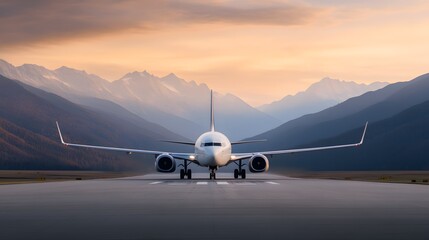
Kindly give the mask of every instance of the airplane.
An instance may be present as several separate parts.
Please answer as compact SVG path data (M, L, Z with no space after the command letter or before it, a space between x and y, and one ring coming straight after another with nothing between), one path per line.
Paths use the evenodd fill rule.
M211 90L210 101L210 126L209 131L204 133L194 142L170 141L163 141L165 142L189 145L193 145L195 150L193 153L180 153L159 151L100 146L70 143L64 142L58 121L56 123L61 143L66 146L98 149L127 152L128 154L135 153L151 154L156 156L155 164L155 168L158 172L167 173L175 172L177 167L184 167L180 169L180 179L188 178L192 179L192 171L187 167L192 163L204 167L208 167L210 174L210 179L216 179L216 170L232 163L236 164L238 168L234 169L234 178L246 179L246 171L243 167L243 160L248 160L248 167L250 172L255 173L267 172L269 168L269 161L267 156L303 152L316 151L341 148L356 147L362 145L364 140L368 124L368 122L366 122L360 142L356 143L330 146L306 148L242 153L232 153L232 145L243 144L265 141L266 140L255 140L232 142L222 133L215 131L213 92ZM177 166L177 161L184 161Z

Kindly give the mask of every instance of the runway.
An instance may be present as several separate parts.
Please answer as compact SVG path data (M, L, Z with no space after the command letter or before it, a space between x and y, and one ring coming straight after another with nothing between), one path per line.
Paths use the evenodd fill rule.
M193 180L178 180L178 174L151 174L143 176L115 179L59 182L0 186L0 239L235 239L413 239L429 239L429 187L421 185L358 182L350 181L306 179L297 179L268 174L249 174L246 180L234 180L231 174L218 174L218 179L214 181L208 180L208 173L200 174L196 173Z

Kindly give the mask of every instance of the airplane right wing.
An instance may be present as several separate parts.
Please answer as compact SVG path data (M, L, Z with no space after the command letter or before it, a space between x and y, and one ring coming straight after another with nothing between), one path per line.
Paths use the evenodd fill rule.
M63 140L63 138L58 122L56 122L57 128L62 145L69 146L96 149L105 150L118 151L130 153L140 153L158 155L164 154L168 154L174 157L175 158L182 160L186 160L193 161L195 160L195 154L193 153L173 153L162 151L145 150L141 149L124 148L112 147L101 146L89 145L82 144L68 143Z

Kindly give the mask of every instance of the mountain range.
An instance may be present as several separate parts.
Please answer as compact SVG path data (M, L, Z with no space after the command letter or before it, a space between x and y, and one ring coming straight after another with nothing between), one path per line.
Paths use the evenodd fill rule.
M0 60L0 74L11 79L15 79L32 86L58 95L80 105L91 106L98 99L113 102L144 119L161 125L169 130L192 140L206 130L209 123L209 87L204 84L198 84L193 81L187 81L172 74L162 77L155 76L146 71L128 73L116 81L110 82L92 74L62 66L54 71L34 64L26 64L16 67L3 60ZM312 85L305 91L293 96L288 96L281 100L255 109L234 95L215 93L216 127L234 141L259 134L269 130L293 118L318 111L334 105L351 97L383 87L387 83L376 83L368 85L329 79L325 78L321 81Z
M378 169L429 169L427 160L429 156L426 150L428 146L429 128L425 126L428 113L427 109L429 98L429 74L425 74L410 81L391 84L379 90L366 93L360 96L349 99L335 106L313 114L306 115L288 122L270 131L254 137L256 139L263 138L269 141L258 145L260 150L273 149L280 149L335 144L350 143L358 141L365 122L369 121L368 133L366 141L360 149L347 149L317 153L307 153L277 157L278 161L273 160L273 165L322 170ZM250 150L244 147L240 150Z
M350 98L358 96L370 91L374 91L383 88L389 84L385 82L376 82L369 84L360 84L350 81L343 81L326 77L320 81L313 84L307 89L294 95L290 95L286 96L280 100L258 107L259 110L268 114L282 121L283 123L289 121L307 114L318 112L342 102Z
M0 166L5 169L83 169L116 170L152 167L153 161L136 161L149 158L143 155L129 156L116 153L66 148L59 144L54 121L59 120L67 140L90 144L149 149L183 151L193 151L189 146L180 146L158 142L164 139L183 141L193 141L193 137L179 135L166 127L168 121L177 120L176 128L186 133L188 127L198 134L207 129L194 122L208 122L209 89L206 85L184 80L172 74L159 78L147 72L133 72L111 83L99 77L80 71L64 67L54 70L28 64L18 67L0 61L0 74L9 74L19 81L0 76ZM308 112L300 112L298 117L248 139L265 139L269 141L250 145L240 145L233 150L250 152L358 142L365 122L369 121L367 137L361 148L277 156L270 161L274 169L291 168L319 170L416 170L429 169L427 151L429 135L429 129L426 125L429 115L429 73L409 81L391 84L383 87L386 83L363 85L326 78L293 97L286 97L285 109L306 108ZM220 131L229 127L234 131L239 121L243 122L240 131L258 132L267 127L262 119L276 120L280 115L273 117L268 114L269 104L259 111L253 108L234 95L216 93L216 122ZM254 119L253 124L261 124L258 131L249 131L253 126L247 121ZM310 112L329 102L331 106L314 113ZM238 121L228 126L232 118ZM239 107L245 108L240 113Z
M174 146L159 142L160 139L188 140L156 124L144 120L116 105L107 101L99 103L102 107L86 107L78 105L56 95L4 77L0 75L0 153L1 159L0 164L2 169L88 169L107 170L139 169L153 165L152 156L149 161L142 161L148 156L138 155L131 158L124 154L92 150L67 148L60 144L55 125L56 120L61 123L66 140L99 145L158 149L162 150L173 149L190 151L184 147ZM102 111L103 107L110 111Z
M429 170L429 155L427 151L429 144L429 127L427 123L429 122L429 100L425 102L415 105L389 118L374 122L369 126L365 144L356 149L350 150L339 150L334 153L330 152L310 153L282 158L283 162L277 161L279 169L284 168L315 170L387 170ZM311 143L311 145L323 145L349 141L359 135L360 129L355 129L334 137Z
M193 81L188 82L172 74L162 77L154 76L146 71L129 73L116 81L110 82L95 75L65 67L54 70L49 70L41 66L26 64L16 67L4 61L0 61L0 74L12 79L18 80L30 85L61 96L73 102L84 105L93 104L85 100L96 98L107 100L116 103L146 120L160 124L166 128L190 139L194 139L209 128L209 102L210 90L206 84L197 84ZM225 133L233 139L239 139L263 132L279 125L280 121L252 107L234 95L215 93L216 109L217 128Z

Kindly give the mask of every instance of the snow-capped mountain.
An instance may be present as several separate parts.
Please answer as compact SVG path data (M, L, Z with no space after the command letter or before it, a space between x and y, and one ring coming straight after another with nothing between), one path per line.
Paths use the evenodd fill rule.
M64 67L54 70L50 70L38 65L26 64L16 67L4 61L0 61L0 74L12 79L18 80L30 85L59 95L77 103L85 105L86 101L91 98L105 99L116 103L145 119L159 124L170 130L188 138L194 139L203 132L208 130L209 120L209 89L207 85L184 80L172 74L162 77L154 76L146 71L129 73L116 81L110 82L92 74L82 71ZM270 116L250 106L239 98L230 94L215 93L216 123L217 129L228 135L231 139L236 140L255 135L278 126L281 122Z
M118 80L113 82L111 90L112 94L116 97L115 101L148 120L158 123L174 131L177 126L177 119L165 117L165 114L172 114L177 118L183 119L195 124L198 128L194 138L203 132L208 130L209 120L209 102L210 90L206 84L198 84L193 81L187 81L172 74L159 78L145 71L130 73ZM240 139L246 136L251 136L251 132L263 132L272 128L281 123L272 117L253 108L237 97L230 94L225 94L215 93L216 125L217 129L225 133L233 139Z
M324 78L320 81L313 84L307 89L294 95L289 95L278 101L258 107L259 110L268 114L284 122L294 119L307 114L318 112L327 108L331 107L348 99L354 97L361 95L369 91L374 91L384 87L389 84L385 82L377 82L370 84L360 84L350 81L344 81L328 78Z
M75 95L89 96L107 99L111 96L109 90L109 82L95 75L86 73L85 71L81 71L65 67L61 67L55 70L46 69L45 67L32 64L26 64L16 67L0 59L0 74L11 79L15 79L35 87L55 93L66 97L71 98Z

